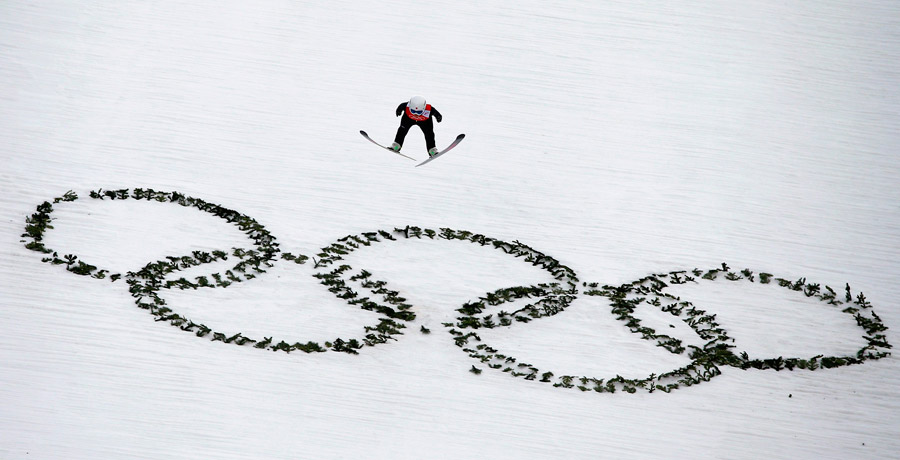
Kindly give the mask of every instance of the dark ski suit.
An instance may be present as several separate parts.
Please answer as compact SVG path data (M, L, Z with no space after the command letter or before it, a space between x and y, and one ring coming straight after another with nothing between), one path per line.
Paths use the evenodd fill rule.
M397 107L396 113L397 117L402 115L400 126L397 131L394 141L402 146L405 138L410 128L414 125L419 126L424 135L427 149L433 149L436 145L432 117L438 122L441 122L442 116L435 108L430 105L426 105L424 112L420 115L412 113L407 107L408 103L404 102Z

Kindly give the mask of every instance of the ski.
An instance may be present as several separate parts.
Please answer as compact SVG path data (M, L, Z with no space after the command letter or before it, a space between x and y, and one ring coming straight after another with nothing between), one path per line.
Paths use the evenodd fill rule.
M364 131L360 130L360 134L365 138L374 144L389 151L409 159L415 161L415 158L410 157L404 154L394 150L389 147L387 147L378 143L369 137L369 135Z
M465 134L459 134L453 142L447 147L436 154L430 157L421 163L415 166L417 167L421 166L437 158L452 149L457 145L465 138Z

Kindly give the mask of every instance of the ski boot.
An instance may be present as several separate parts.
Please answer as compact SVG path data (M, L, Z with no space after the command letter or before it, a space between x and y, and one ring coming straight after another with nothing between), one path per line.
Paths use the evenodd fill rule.
M399 152L402 146L398 143L397 142L393 142L389 148L391 150L395 152Z
M432 148L428 150L428 153L429 157L433 157L434 156L438 153L438 149L436 147L432 147Z

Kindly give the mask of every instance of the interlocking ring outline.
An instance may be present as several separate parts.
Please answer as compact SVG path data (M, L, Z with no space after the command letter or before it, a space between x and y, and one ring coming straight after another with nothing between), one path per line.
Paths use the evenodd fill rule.
M37 212L26 218L26 248L50 255L41 261L64 266L71 272L114 281L124 278L137 305L161 320L201 337L209 336L214 340L276 351L324 352L330 350L355 354L361 348L391 341L416 318L411 305L385 282L374 280L368 270L355 271L341 261L351 252L362 247L399 238L457 239L492 247L524 260L547 271L558 282L499 289L459 308L457 322L444 324L457 346L485 366L530 380L538 380L559 387L601 392L669 391L702 382L721 374L720 366L782 370L832 368L890 356L885 327L861 292L854 301L848 284L843 302L831 287L808 283L803 279L793 282L764 273L757 275L764 284L774 279L782 286L835 306L846 304L842 311L853 316L859 326L865 330L867 344L852 356L752 359L745 353L735 354L731 339L712 315L664 291L671 284L683 284L701 279L756 280L753 271L731 272L727 265L704 272L698 269L656 274L619 286L582 283L585 295L607 297L613 314L634 332L675 354L689 353L690 364L666 373L635 379L618 376L604 379L582 376L556 376L506 355L482 341L477 331L523 322L560 313L579 295L578 279L573 270L553 258L519 242L507 242L469 232L444 228L437 231L413 226L348 235L326 247L313 260L315 268L330 269L313 275L334 294L352 305L384 315L377 324L364 327L363 337L346 340L339 338L326 342L324 347L315 342L275 343L272 336L254 340L239 333L230 337L174 312L159 294L162 289L192 289L222 287L252 279L274 265L277 256L304 265L310 258L281 251L275 237L253 218L226 208L175 192L162 192L149 189L91 191L94 199L139 199L173 203L207 212L234 224L253 241L253 249L234 248L230 251L201 252L150 263L139 270L122 276L84 262L74 255L60 256L43 244L43 233L51 227L52 204L79 199L73 191L37 206ZM642 302L655 306L687 323L706 343L703 347L683 346L680 340L641 325L633 312ZM240 261L228 271L190 279L166 279L170 275L195 266L227 259L233 256ZM538 299L515 311L497 313L480 316L486 308L525 298ZM382 300L360 295L350 286L355 283ZM478 374L482 370L473 364L471 371Z

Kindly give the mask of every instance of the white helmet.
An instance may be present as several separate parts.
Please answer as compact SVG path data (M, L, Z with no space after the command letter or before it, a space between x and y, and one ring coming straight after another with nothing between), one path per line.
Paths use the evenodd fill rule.
M415 96L410 99L408 103L408 107L411 111L416 112L420 112L425 110L426 106L426 101L424 97L420 96Z

